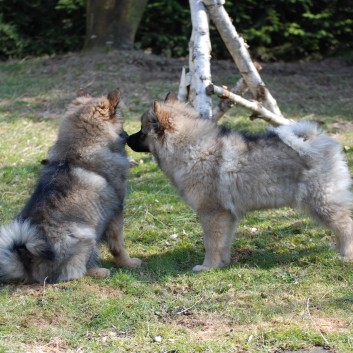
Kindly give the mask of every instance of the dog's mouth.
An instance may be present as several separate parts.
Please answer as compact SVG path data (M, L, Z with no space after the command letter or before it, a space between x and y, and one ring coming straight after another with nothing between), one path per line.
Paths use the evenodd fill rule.
M140 131L136 133L131 135L127 138L127 144L133 151L138 152L150 152L148 145L146 143L145 138L146 140L146 135L141 132L143 131Z

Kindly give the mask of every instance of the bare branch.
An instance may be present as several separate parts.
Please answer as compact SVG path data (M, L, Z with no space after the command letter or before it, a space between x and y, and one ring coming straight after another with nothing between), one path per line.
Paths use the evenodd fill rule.
M222 38L234 60L241 74L245 80L254 98L257 98L258 88L260 86L265 87L265 85L261 78L252 61L245 42L243 38L238 34L229 16L223 6L225 2L224 0L203 0L211 19L216 26ZM278 116L282 116L282 114L275 99L273 98L268 89L266 89L263 103L266 108Z
M183 65L182 72L179 86L178 95L178 100L181 102L187 102L189 98L190 81L190 77L187 74L188 69L184 66Z
M221 98L218 105L213 111L212 116L212 120L217 122L229 109L233 107L235 103L229 99ZM231 92L240 96L243 96L248 90L249 89L244 79L245 78L240 78L236 84L230 91ZM261 65L257 62L254 62L255 67L258 72L262 69ZM226 87L223 88L227 89Z
M251 119L260 118L264 120L272 125L276 126L283 125L288 125L292 123L292 121L273 113L264 107L261 102L255 101L250 101L221 87L211 84L206 88L207 94L215 94L222 98L227 98L231 100L235 103L240 105L256 113L251 116Z

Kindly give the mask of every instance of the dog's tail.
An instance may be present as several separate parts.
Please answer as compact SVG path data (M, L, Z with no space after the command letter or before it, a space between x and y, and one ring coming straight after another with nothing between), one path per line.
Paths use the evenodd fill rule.
M299 155L306 157L314 161L319 159L323 156L327 157L327 154L332 155L337 155L337 153L341 154L341 147L339 143L329 137L321 131L315 123L304 121L271 129L276 133L283 142L298 152Z
M48 259L54 259L54 252L50 245L40 236L36 227L27 221L14 220L12 223L0 227L0 281L5 282L9 282L22 281L27 282L31 280L31 267L34 256Z
M349 205L352 201L352 195L350 189L352 182L348 167L346 162L341 144L322 132L314 122L301 122L275 128L273 130L283 142L292 148L307 161L308 165L315 169L320 177L326 184L327 190L332 190L332 194L335 194L335 198Z

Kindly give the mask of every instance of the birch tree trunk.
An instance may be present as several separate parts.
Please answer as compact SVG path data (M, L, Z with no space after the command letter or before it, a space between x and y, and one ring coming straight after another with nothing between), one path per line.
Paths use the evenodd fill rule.
M189 46L190 54L189 61L189 73L191 77L189 96L189 101L191 101L194 107L200 114L201 118L210 119L212 116L212 99L206 92L206 88L211 82L211 73L210 60L211 44L209 34L209 20L204 6L201 0L189 0L190 5L193 30Z
M203 0L211 19L216 26L224 42L240 71L254 98L263 103L264 107L271 111L276 115L283 116L276 102L262 80L252 61L243 38L239 36L232 22L223 6L226 0Z

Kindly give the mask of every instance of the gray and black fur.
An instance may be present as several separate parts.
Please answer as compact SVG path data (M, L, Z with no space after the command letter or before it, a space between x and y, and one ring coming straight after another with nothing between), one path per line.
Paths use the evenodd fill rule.
M86 274L98 277L103 277L109 274L109 270L95 267L99 242L106 240L117 265L132 267L139 266L140 260L130 258L123 246L123 209L129 163L125 151L126 134L123 128L123 120L118 106L120 93L117 89L107 96L97 98L93 98L85 94L75 99L71 104L60 126L57 140L50 152L33 193L23 209L13 222L0 228L0 280L4 282L41 282L54 283L81 277Z
M318 130L314 123L302 122L270 129L266 134L253 136L220 128L213 122L200 118L194 110L179 102L173 96L169 96L164 103L155 102L153 108L144 113L141 119L141 130L127 138L127 144L134 150L140 152L151 152L162 170L169 178L182 196L198 215L203 228L206 253L203 264L194 267L194 271L199 271L226 266L230 261L230 251L237 223L248 211L286 206L290 206L302 210L333 231L336 237L336 250L346 260L353 260L353 222L351 218L351 179L340 144Z

